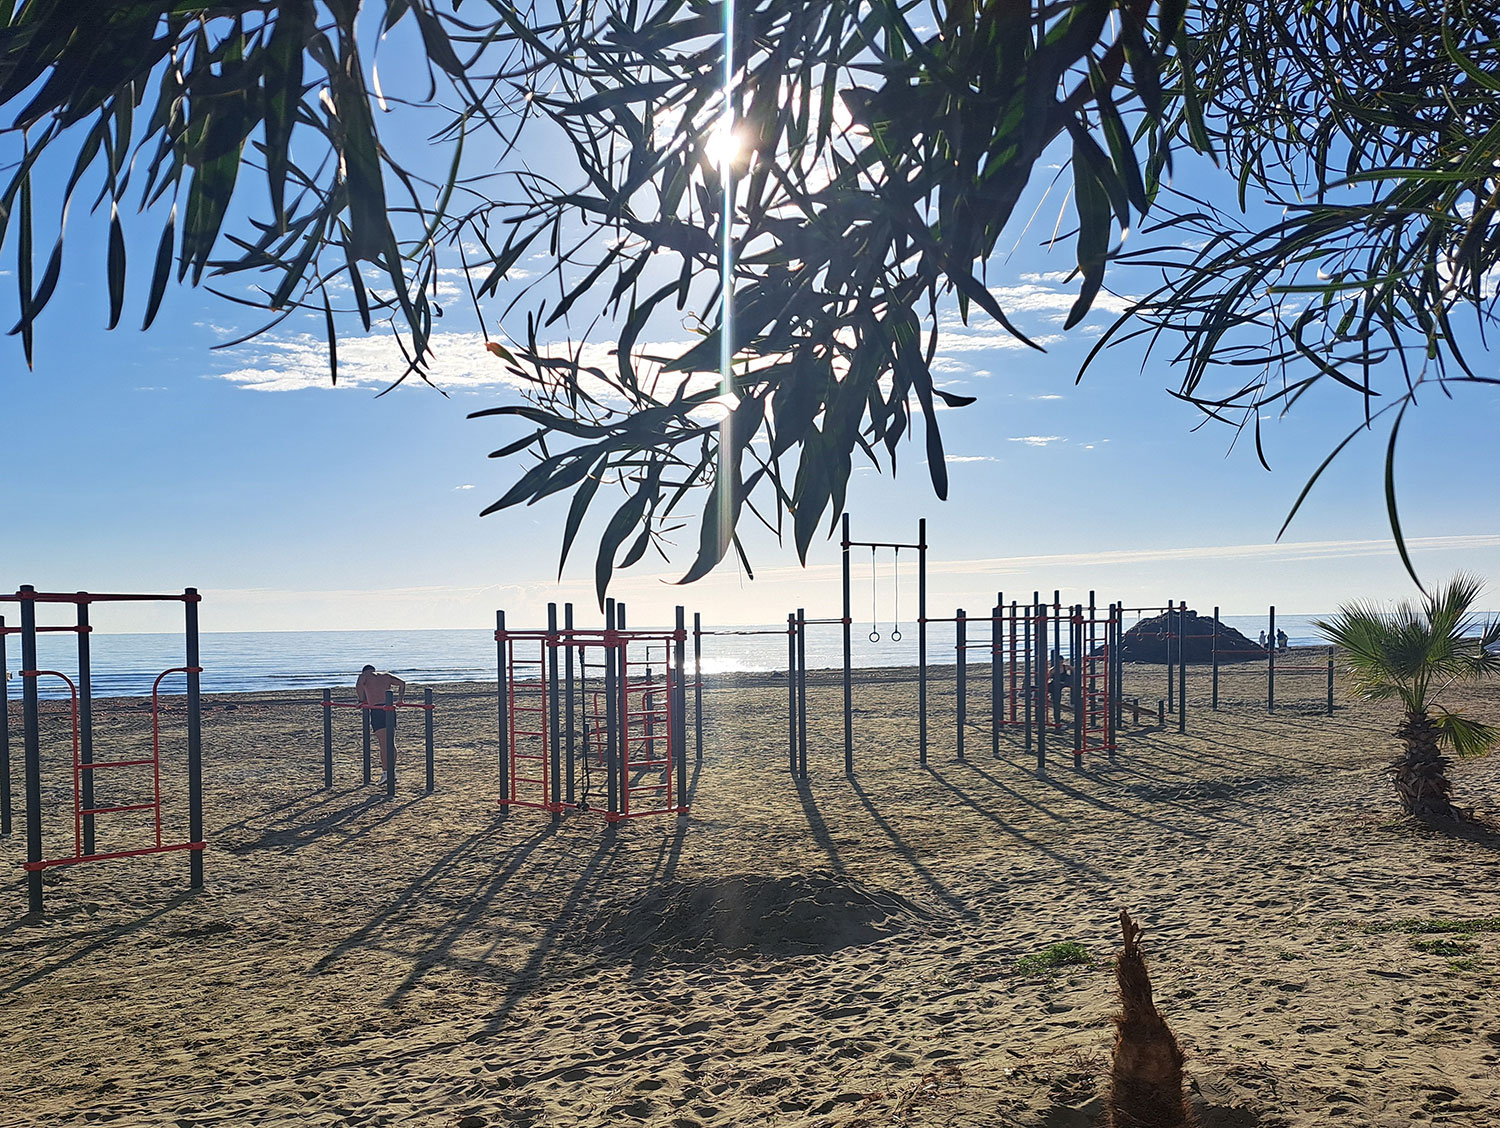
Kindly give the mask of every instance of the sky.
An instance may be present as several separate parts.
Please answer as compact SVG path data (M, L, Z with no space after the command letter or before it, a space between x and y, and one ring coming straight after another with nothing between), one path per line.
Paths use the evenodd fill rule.
M202 591L204 630L485 628L503 607L513 625L541 624L548 601L578 603L581 622L596 614L589 525L559 579L558 552L567 498L480 518L521 469L486 456L519 433L513 424L466 415L517 398L483 343L457 277L444 279L453 299L435 337L434 390L413 380L377 399L400 366L387 334L351 332L340 345L340 383L330 387L320 322L295 322L238 347L214 349L253 325L246 311L200 289L173 287L153 329L139 333L146 272L134 274L121 329L105 331L104 221L79 209L70 217L63 282L37 329L35 371L27 371L17 337L0 339L0 589L30 583L43 590ZM1416 593L1392 549L1381 485L1384 433L1364 435L1334 464L1279 542L1276 535L1308 476L1359 418L1356 397L1317 391L1286 417L1265 419L1266 472L1251 447L1167 393L1180 379L1160 355L1146 363L1133 345L1111 351L1075 383L1081 361L1124 297L1105 297L1085 327L1064 334L1070 242L1045 248L1065 193L1037 184L1038 224L990 266L989 285L1016 322L1047 347L1032 352L981 319L964 326L950 313L937 369L944 386L979 402L941 414L951 483L946 503L932 496L919 434L901 450L898 475L866 466L856 471L848 498L855 539L912 542L927 519L930 615L983 612L994 601L1061 589L1063 598L1156 607L1170 599L1229 614L1324 612L1351 598L1391 600ZM1428 395L1405 425L1397 460L1404 529L1424 581L1467 569L1500 584L1500 493L1494 487L1500 396L1467 389L1451 400ZM839 613L838 537L816 541L806 565L748 518L742 526L755 578L729 559L704 582L678 587L697 541L690 527L676 556L619 573L610 593L630 604L633 625L666 625L679 602L711 624L773 623L799 605L815 616ZM916 612L915 553L854 553L854 618L909 619ZM99 631L176 630L181 606L127 605L99 609ZM14 238L0 255L0 318L15 319ZM158 226L149 220L131 232L136 267L145 266ZM493 333L508 288L484 308ZM526 276L546 271L545 255L519 264Z

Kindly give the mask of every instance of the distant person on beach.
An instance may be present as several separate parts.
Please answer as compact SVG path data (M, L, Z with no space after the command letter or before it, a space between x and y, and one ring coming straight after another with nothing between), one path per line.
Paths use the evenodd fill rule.
M395 693L398 702L404 698L405 681L390 673L377 671L374 666L366 664L363 668L356 684L357 699L362 706L382 706L382 708L366 708L372 730L376 733L382 750L381 761L382 769L377 784L385 784L387 773L392 770L392 736L395 724L395 715L383 710L387 692Z
M1276 637L1277 648L1282 651L1288 650L1289 638L1284 630L1278 629Z
M1259 632L1259 645L1263 650L1267 644L1267 634L1264 629Z
M1054 668L1054 672L1048 687L1052 702L1054 717L1060 716L1065 688L1071 685L1072 676L1070 668L1066 662L1060 662Z

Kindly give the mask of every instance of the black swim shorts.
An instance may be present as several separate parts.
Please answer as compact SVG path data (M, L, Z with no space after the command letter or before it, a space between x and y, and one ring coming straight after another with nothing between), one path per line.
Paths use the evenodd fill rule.
M365 708L369 718L372 729L382 729L387 726L389 714L385 711L383 706Z

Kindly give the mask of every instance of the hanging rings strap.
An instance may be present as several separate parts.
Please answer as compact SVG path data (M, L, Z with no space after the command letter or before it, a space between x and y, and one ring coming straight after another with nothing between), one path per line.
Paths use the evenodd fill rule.
M872 544L871 548L872 570L871 588L872 598L872 628L868 636L871 643L878 643L881 639L881 635L878 629L878 616L877 601L878 579L876 567L876 549Z
M893 585L894 591L893 627L889 637L894 642L899 642L903 636L899 626L900 621L899 608L899 547L895 547L894 552Z

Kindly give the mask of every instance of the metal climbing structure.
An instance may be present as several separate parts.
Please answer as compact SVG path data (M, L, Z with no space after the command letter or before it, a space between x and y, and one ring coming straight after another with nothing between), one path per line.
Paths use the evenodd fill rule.
M497 613L501 806L544 810L559 820L564 812L599 813L610 824L631 818L687 813L686 736L684 657L686 634L683 609L679 608L675 630L625 630L623 609L608 601L604 629L578 629L572 624L571 606L562 627L558 625L556 604L550 605L546 630L508 630L502 612Z
M27 584L12 595L0 597L0 602L20 603L21 627L8 629L0 618L0 644L7 633L20 634L22 651L23 725L27 858L25 864L29 912L38 913L43 909L42 871L52 867L170 852L188 851L190 886L202 887L203 815L202 811L198 604L201 598L194 587L172 595L41 592ZM101 759L95 756L92 711L89 608L94 603L181 601L185 612L185 664L162 672L154 681L151 699L152 733L150 757L130 754ZM73 853L43 858L41 713L37 681L54 677L67 684L71 741ZM186 754L189 832L186 841L168 841L163 825L161 699L161 681L173 674L186 674ZM57 632L72 633L77 639L77 679L38 666L38 635ZM104 816L149 812L151 829L142 841L139 832L117 840L111 850L98 848L95 821ZM152 797L131 802L111 802L96 797L96 775L100 772L118 782L134 771L150 768L150 789L138 781L134 788L120 788ZM72 604L76 609L76 622L68 625L38 625L38 604ZM9 775L9 726L0 724L0 770ZM0 796L0 823L8 834L10 795L7 787ZM0 713L8 706L0 690ZM3 663L0 659L0 682L3 686Z

